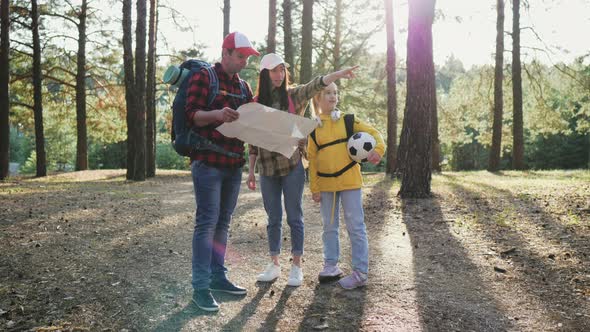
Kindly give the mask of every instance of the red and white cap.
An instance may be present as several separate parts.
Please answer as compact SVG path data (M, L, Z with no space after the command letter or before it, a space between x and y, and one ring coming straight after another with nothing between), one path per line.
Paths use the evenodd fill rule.
M249 40L245 35L241 33L236 31L231 33L226 36L222 44L222 48L229 49L236 49L245 56L249 56L254 55L259 56L260 54L253 46Z

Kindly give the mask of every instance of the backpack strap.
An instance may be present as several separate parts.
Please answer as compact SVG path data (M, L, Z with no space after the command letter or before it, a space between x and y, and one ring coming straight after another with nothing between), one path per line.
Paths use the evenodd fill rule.
M315 136L315 128L310 135L310 136L316 145L319 150L325 147L341 143L347 143L349 139L354 133L354 114L344 114L344 120L346 132L346 137L339 139L333 141L322 145L318 145ZM356 160L351 162L338 171L333 173L327 173L317 172L317 175L321 177L337 177L341 175L357 164Z
M207 106L211 106L215 98L219 93L219 81L216 73L213 66L207 66L206 69L209 74L209 78L210 80L208 97L207 102Z
M314 129L309 135L312 139L319 151L319 146L316 140L315 134L316 130Z
M310 136L316 145L319 151L320 150L329 146L341 143L347 143L349 138L354 134L353 130L354 124L354 114L345 114L344 116L344 120L346 131L346 136L345 138L341 138L330 142L320 145L317 143L315 135L315 128L310 134Z
M344 117L345 126L346 130L347 140L354 134L353 130L354 124L354 114L345 114Z
M321 177L337 177L341 175L345 172L347 171L355 165L358 163L355 161L351 161L351 162L340 170L336 172L332 173L327 173L317 172L317 175Z

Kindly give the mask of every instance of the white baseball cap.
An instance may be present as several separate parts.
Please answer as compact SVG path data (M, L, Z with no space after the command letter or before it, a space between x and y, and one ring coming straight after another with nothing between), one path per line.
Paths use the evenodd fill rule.
M264 69L270 70L274 69L277 65L284 64L288 69L289 65L289 64L284 61L282 57L274 53L271 53L264 55L260 62L260 72Z

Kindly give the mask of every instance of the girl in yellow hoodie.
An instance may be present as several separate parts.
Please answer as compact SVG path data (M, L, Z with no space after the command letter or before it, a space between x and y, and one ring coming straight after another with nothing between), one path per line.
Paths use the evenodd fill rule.
M332 83L326 87L312 99L312 107L321 124L315 131L315 140L309 139L308 144L308 150L310 185L313 200L320 203L320 209L323 221L323 241L324 267L319 276L320 282L339 279L342 273L338 265L340 251L339 246L339 207L341 202L344 213L344 218L351 243L352 263L352 273L338 281L344 289L351 289L366 285L368 272L368 242L362 204L362 178L359 164L346 168L351 162L347 149L346 130L344 118L336 107L338 100L338 90L336 85ZM373 151L369 153L367 160L374 164L378 164L385 150L385 145L382 137L378 131L371 126L355 118L353 126L353 132L366 132L373 136L377 143ZM340 143L325 145L340 140Z

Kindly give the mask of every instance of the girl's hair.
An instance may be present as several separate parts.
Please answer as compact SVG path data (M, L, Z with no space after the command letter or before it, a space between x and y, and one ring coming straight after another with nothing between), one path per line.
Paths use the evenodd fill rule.
M266 106L272 106L272 90L273 88L268 69L264 69L260 72L256 95L258 96L257 102ZM282 110L287 110L289 106L288 97L288 92L287 92L289 81L289 71L285 69L285 78L283 82L279 88L278 87L280 98L280 106Z
M322 88L322 90L313 96L310 104L312 112L316 118L319 118L321 111L319 104L319 102L324 90Z
M332 84L330 84L325 87L319 92L315 95L313 97L310 104L312 112L315 116L317 118L319 118L321 111L320 103L320 99L324 93L326 88Z

